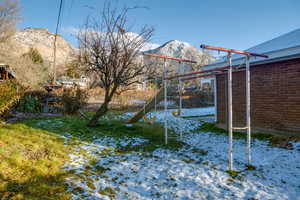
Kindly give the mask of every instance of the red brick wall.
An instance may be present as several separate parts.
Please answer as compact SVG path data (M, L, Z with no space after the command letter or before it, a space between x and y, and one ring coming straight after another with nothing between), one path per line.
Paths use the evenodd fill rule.
M292 60L279 62L260 65L255 66L251 66L251 122L253 128L262 129L266 129L278 131L295 133L300 136L300 59L294 59ZM245 72L233 73L233 126L245 126ZM217 75L217 106L218 124L226 124L227 92L227 75Z

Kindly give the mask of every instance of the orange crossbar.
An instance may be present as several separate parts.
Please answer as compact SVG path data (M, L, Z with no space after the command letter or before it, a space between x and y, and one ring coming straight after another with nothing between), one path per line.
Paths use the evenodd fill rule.
M268 58L268 56L267 55L250 52L237 50L232 49L228 49L219 47L210 46L202 44L201 43L200 48L214 50L227 52L240 54L254 56Z
M177 75L168 77L166 77L166 80L170 80L176 78L187 76L198 74L206 73L211 72L217 71L224 70L229 68L229 66L224 66L226 67L212 68L214 69L199 71L195 72L191 72Z
M153 54L145 53L142 55L147 56L161 58L161 59L174 60L180 62L194 63L196 64L197 62L195 61L183 59L173 57L163 56L157 54Z

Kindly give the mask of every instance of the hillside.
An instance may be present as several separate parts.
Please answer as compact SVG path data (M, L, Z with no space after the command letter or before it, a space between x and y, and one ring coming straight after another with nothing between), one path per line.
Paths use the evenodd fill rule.
M54 35L54 34L43 28L27 28L22 30L18 30L13 37L13 41L18 47L15 53L19 56L29 51L30 48L36 48L40 53L44 60L49 64L53 62ZM188 43L176 40L171 40L160 46L158 44L148 43L142 48L142 52L151 53L168 56L182 58L191 60L196 61L200 65L206 64L214 60L214 58L206 53L204 53L195 47ZM76 50L74 47L60 36L57 36L57 45L56 62L59 67L60 71L64 71L63 67L71 58L75 54ZM130 33L130 37L136 37L136 33ZM145 62L149 62L149 59L145 58ZM187 67L187 71L191 68Z
M40 28L27 28L22 30L18 30L15 34L12 39L18 46L17 54L21 55L27 52L31 48L36 48L40 53L44 60L52 64L53 60L54 38L54 34L48 31L48 29ZM75 52L75 48L69 43L65 40L58 34L57 41L57 46L56 61L57 65L64 65L71 57Z
M28 28L16 31L15 35L11 39L12 44L7 54L12 57L9 62L5 55L0 57L0 62L6 63L12 66L18 76L18 79L24 79L20 82L29 82L25 85L40 85L49 79L49 74L51 74L53 60L54 38L54 34L43 28ZM142 60L150 66L156 67L158 72L162 72L162 60L159 60L142 56L143 52L156 54L192 60L197 62L197 64L190 65L186 64L184 67L184 71L199 70L204 65L211 62L214 58L208 54L199 50L195 47L188 43L176 40L172 40L160 46L158 44L150 43L146 43L142 49L141 55L138 59ZM76 53L77 49L65 40L58 34L57 41L57 48L56 59L57 73L62 74L66 70L66 65ZM20 60L21 57L28 52L32 48L37 49L44 61L43 66L28 64L24 64L25 62ZM178 64L171 61L168 69L173 72L177 71ZM137 33L129 33L129 38L133 37L137 37Z
M0 43L0 63L8 64L15 73L16 77L19 83L20 83L27 87L33 88L37 88L47 82L53 73L53 54L54 44L54 34L49 32L47 29L37 28L28 28L21 30L17 30L13 36L9 40L4 43ZM66 65L72 58L76 53L76 49L59 35L57 38L57 46L56 61L57 73L58 75L64 73L66 69ZM39 62L33 61L29 54L35 51L35 56L39 56L38 57Z

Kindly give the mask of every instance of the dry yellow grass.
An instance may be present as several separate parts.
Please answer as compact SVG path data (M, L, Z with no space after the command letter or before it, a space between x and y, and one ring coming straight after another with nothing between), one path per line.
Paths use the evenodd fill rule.
M0 126L0 199L24 199L28 200L35 199L69 199L69 196L66 191L67 186L63 183L67 173L61 168L63 164L67 159L67 153L70 148L64 145L64 141L50 132L28 126L24 124L14 124L10 125Z

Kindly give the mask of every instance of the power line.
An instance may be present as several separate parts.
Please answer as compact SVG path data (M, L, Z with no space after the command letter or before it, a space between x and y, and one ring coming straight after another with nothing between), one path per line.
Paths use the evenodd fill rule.
M56 80L56 48L57 50L56 44L58 31L60 23L60 22L62 11L63 0L60 0L59 11L57 21L55 34L54 39L54 52L53 67L54 71L53 84L55 84Z
M58 29L58 30L62 28L61 27L66 17L65 16L65 11L64 13L66 5L66 1L63 1L61 10L60 23Z

